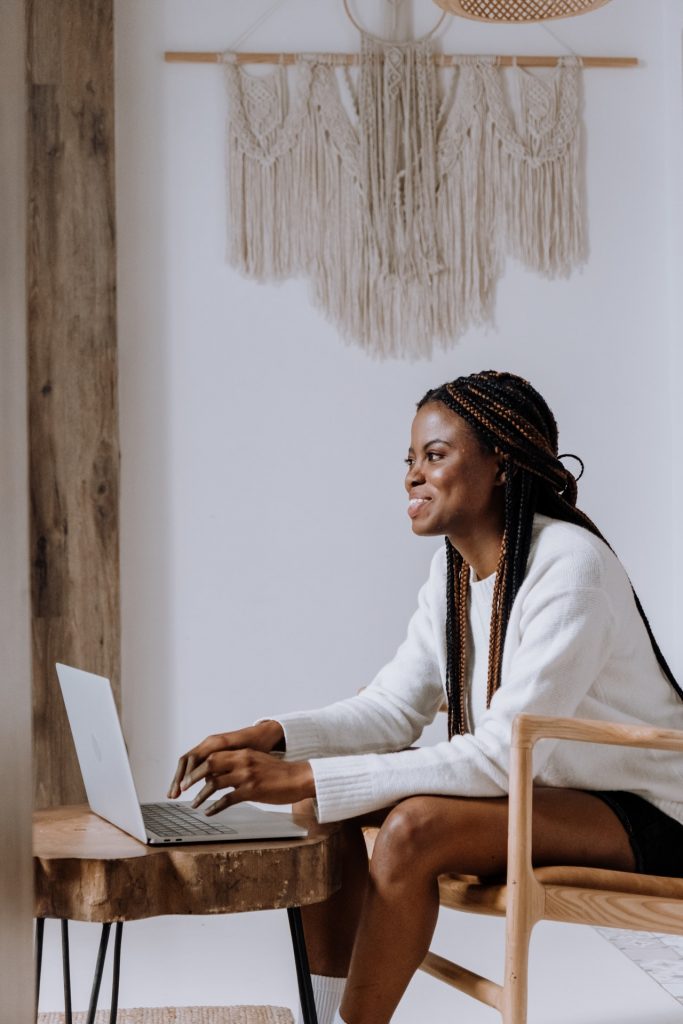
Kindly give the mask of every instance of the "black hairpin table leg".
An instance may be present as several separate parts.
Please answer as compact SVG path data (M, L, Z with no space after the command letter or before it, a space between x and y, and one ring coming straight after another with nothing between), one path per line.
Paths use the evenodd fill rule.
M123 922L117 922L115 926L114 951L112 989L110 1016L109 1024L116 1024L118 1007L120 967L121 949Z
M111 923L104 923L102 928L89 1007L85 1024L94 1024L105 962ZM68 920L62 918L61 923L62 962L64 990L65 1024L73 1024L73 1014L72 1009ZM118 1009L121 951L123 922L117 922L115 926L111 1005L109 1019L109 1024L116 1024ZM35 946L35 1020L38 1021L39 1004L45 919L40 917L36 921Z
M35 946L35 1019L38 1020L40 988L41 978L43 943L45 918L36 918Z
M318 1024L317 1014L311 982L310 971L304 936L300 907L288 908L288 915L294 953L300 1000L304 1024Z
M73 1024L72 1019L71 988L68 920L62 918L61 923L62 955L64 994L65 1018L65 1024Z
M95 973L91 994L89 1007L86 1019L86 1024L94 1024L102 978L111 924L112 923L103 923L96 964Z

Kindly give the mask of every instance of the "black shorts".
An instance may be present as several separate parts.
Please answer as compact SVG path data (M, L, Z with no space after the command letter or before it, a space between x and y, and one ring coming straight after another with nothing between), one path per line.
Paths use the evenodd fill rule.
M683 825L644 799L630 792L616 791L589 791L604 801L616 814L626 831L635 857L636 872L669 877L683 877Z

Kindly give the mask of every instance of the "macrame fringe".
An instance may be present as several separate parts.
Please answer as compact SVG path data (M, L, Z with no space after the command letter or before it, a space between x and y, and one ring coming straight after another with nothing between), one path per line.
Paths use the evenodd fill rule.
M546 276L566 275L585 258L579 183L579 63L567 59L548 83L518 69L521 113L518 131L504 93L501 70L486 58L463 58L438 109L436 73L431 46L425 42L396 46L363 37L358 92L350 81L356 112L355 123L343 105L333 62L303 55L297 65L290 95L284 66L265 76L251 77L227 54L226 69L230 106L228 145L229 262L248 276L267 282L303 275L311 281L313 299L346 339L378 357L428 357L436 346L447 348L471 326L491 324L497 282L508 254Z

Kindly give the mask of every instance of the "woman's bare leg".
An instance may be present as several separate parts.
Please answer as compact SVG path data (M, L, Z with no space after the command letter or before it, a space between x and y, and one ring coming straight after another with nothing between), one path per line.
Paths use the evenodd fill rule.
M411 978L427 952L438 914L438 876L445 872L481 875L504 874L507 857L507 799L450 798L423 796L404 800L388 814L376 841L362 905L341 1012L345 1024L387 1024ZM599 799L584 792L562 789L537 789L534 797L533 858L535 865L554 864L588 865L633 871L635 861L624 828L609 807ZM347 953L353 914L344 918L343 943ZM339 922L328 919L325 927L338 931ZM341 969L343 958L326 961ZM318 928L323 927L322 915L318 920Z
M379 827L389 813L388 809L362 818L352 819L342 823L342 883L340 889L326 901L302 907L302 919L311 973L331 977L345 978L348 974L351 956L367 886L369 871L368 855L363 830L365 826Z

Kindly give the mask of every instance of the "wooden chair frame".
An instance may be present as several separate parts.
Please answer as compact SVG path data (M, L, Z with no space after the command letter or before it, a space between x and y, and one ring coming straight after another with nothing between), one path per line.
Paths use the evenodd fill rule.
M546 738L683 752L683 731L666 730L585 720L521 715L514 722L511 748L507 883L494 883L472 877L445 874L440 880L441 905L453 909L506 917L505 982L501 985L459 966L430 951L421 966L424 971L500 1011L503 1024L526 1024L529 940L534 926L540 920L580 923L631 930L651 930L683 935L683 878L669 878L603 869L568 867L532 868L532 852L533 748L538 740Z

